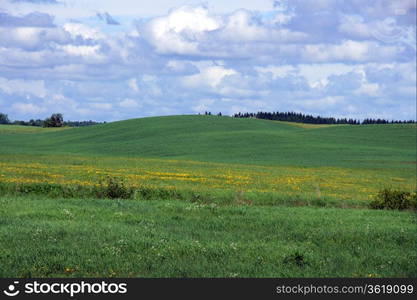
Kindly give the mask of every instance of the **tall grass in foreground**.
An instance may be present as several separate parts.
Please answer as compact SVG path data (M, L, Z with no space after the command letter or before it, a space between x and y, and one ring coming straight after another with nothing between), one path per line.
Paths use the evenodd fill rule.
M122 179L107 176L106 179L97 184L92 186L78 185L65 185L45 183L21 183L15 184L0 182L0 195L35 195L52 198L83 198L81 197L93 198L151 200L180 200L184 201L204 204L227 205L246 205L275 206L303 206L326 207L353 208L394 209L400 210L409 209L417 209L417 201L415 192L409 192L386 189L379 192L372 202L340 200L324 197L319 194L315 195L307 194L300 196L289 196L271 192L267 193L254 193L239 191L212 191L202 189L198 191L168 187L155 187L147 185L143 185L132 187L126 184Z
M412 212L300 207L271 207L224 205L185 202L176 200L134 201L121 199L49 198L33 195L22 197L0 197L0 277L405 277L416 276L416 250L417 229L415 216Z

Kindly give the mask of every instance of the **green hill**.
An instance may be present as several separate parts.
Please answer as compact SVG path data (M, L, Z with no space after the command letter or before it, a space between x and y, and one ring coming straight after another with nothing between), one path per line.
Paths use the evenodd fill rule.
M63 130L46 129L33 131L34 134L16 134L20 131L0 130L0 153L10 153L75 154L156 158L184 159L201 161L269 165L320 166L342 166L359 167L372 165L398 167L414 167L416 151L416 125L317 126L304 128L287 123L253 119L237 119L228 117L206 116L171 116L135 119L110 123L101 125Z
M211 116L171 116L136 119L87 127L54 129L16 126L0 126L0 252L0 276L7 277L295 277L415 277L416 245L415 211L366 210L381 189L394 189L401 194L415 191L416 125L313 125L261 120Z

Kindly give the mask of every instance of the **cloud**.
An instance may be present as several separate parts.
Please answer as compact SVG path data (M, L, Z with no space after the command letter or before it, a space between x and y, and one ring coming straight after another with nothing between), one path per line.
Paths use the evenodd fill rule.
M16 2L5 1L6 5L0 12L0 96L1 110L13 117L28 118L44 117L49 113L63 111L67 118L78 119L115 120L142 116L191 113L208 111L230 113L241 111L276 110L291 110L314 114L360 117L379 116L414 118L416 89L415 28L415 1L361 0L322 0L316 1L298 0L269 2L271 11L249 9L248 6L228 11L212 8L216 5L189 5L172 8L165 13L143 17L123 14L130 10L122 6L118 9L103 5L99 14L92 5L81 8L80 1L71 2L73 6L53 5L55 1L21 1ZM237 4L223 4L229 7Z
M309 44L304 47L301 52L301 56L304 61L319 62L348 61L359 62L392 59L403 52L403 48L396 46L381 46L376 42L345 40L338 44Z
M136 100L130 99L125 99L119 102L119 106L123 108L136 108L141 106Z
M11 108L14 113L20 115L38 115L43 113L47 110L45 108L41 107L38 106L32 103L23 103L20 102L12 104Z
M14 16L4 12L0 12L0 26L3 27L18 27L16 26L23 27L53 27L55 26L53 22L54 18L49 14L37 12L33 12L23 16Z
M137 82L137 79L136 78L132 78L128 80L128 85L134 92L138 92L139 90Z
M70 56L82 57L84 59L90 63L96 62L100 62L106 59L105 56L104 56L99 53L100 51L100 45L87 46L85 45L70 45L72 44L68 45L58 46L57 48L61 50L66 54Z
M60 44L64 44L70 42L70 37L67 32L66 32L60 28L56 28L26 27L14 27L10 28L6 27L0 27L0 45L9 48L19 48L26 51L31 51L45 49L49 48L50 45Z
M319 99L315 99L311 100L309 99L305 100L300 103L300 106L310 110L314 109L315 110L321 112L329 111L329 110L337 105L341 105L344 100L344 96L326 96L326 97Z
M221 21L213 17L208 14L208 10L204 7L191 7L185 6L178 9L172 10L167 16L155 18L148 22L140 31L143 31L144 36L147 40L155 49L159 53L198 54L198 41L204 33L218 29Z
M102 103L98 102L96 103L89 103L89 107L94 109L103 110L111 110L113 107L112 103Z
M27 3L44 4L58 4L59 2L55 0L11 0L11 2L18 3L27 2Z
M358 15L346 15L342 17L338 29L341 32L349 36L364 39L368 39L373 37L373 31L372 26L375 26L375 24L365 23L364 18Z
M108 12L100 13L99 12L96 14L99 19L105 22L106 22L107 25L120 25L120 23L115 20Z
M200 73L193 75L187 76L183 78L183 83L185 86L194 88L197 87L209 87L214 88L218 86L221 82L224 77L230 75L237 74L236 70L224 68L223 66L210 66L200 69Z
M32 95L41 98L45 97L48 93L43 80L27 80L17 79L9 80L5 78L0 77L0 91L6 94L11 95L15 94L20 95Z
M80 38L86 40L96 40L105 38L105 36L101 31L97 29L81 23L76 23L70 22L72 23L67 23L63 25L63 29L68 32L71 36L71 37L75 39Z
M269 44L273 43L292 42L296 42L301 40L307 36L301 32L296 32L283 28L277 28L274 22L270 23L264 22L261 17L255 13L242 9L236 11L228 15L223 16L210 14L208 8L204 6L185 6L172 10L167 16L155 18L143 25L139 29L146 41L150 43L159 54L171 54L219 57L236 55L235 51L228 52L223 46L230 46L234 45L241 49L247 44L262 42ZM246 50L242 54L246 55Z
M361 84L361 85L354 93L358 94L359 95L366 95L374 97L379 96L381 95L380 91L380 87L378 83L369 83L365 82Z
M166 69L168 74L175 75L190 75L194 74L199 73L199 72L198 68L194 65L192 63L180 60L169 60L166 64Z
M261 21L261 19L255 13L241 9L228 16L225 21L225 25L219 33L220 37L224 40L240 43L249 42L276 42L280 43L285 42L294 42L302 40L306 38L305 34L301 32L294 32L290 30L276 27ZM282 14L278 15L283 18Z

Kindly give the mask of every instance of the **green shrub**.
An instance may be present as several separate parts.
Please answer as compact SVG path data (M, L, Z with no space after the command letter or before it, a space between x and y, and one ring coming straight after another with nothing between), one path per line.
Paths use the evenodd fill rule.
M284 258L283 263L286 264L294 265L299 267L303 267L309 264L305 256L301 253L297 251L293 253L289 255L288 255Z
M100 183L99 187L96 187L96 196L99 198L106 198L115 199L119 198L124 199L133 198L134 194L134 190L131 188L126 186L123 180L115 177L107 176L105 180L103 180L105 181Z
M415 192L409 192L397 190L388 189L384 189L379 192L374 200L370 202L369 207L373 209L394 209L398 210L411 209L417 209L417 205L416 194Z
M94 195L92 188L88 186L74 185L64 185L44 182L34 183L19 183L17 184L0 182L0 195L7 194L13 195L18 194L28 194L41 195L53 198L58 198L62 197L65 198L86 197L90 197Z
M139 187L136 190L137 197L144 200L163 199L181 199L185 198L181 195L181 193L174 189L170 189L162 187L153 187L144 185Z
M52 196L61 195L62 193L62 186L57 184L43 183L26 183L24 184L17 184L15 187L16 191L21 194L30 194L45 195Z

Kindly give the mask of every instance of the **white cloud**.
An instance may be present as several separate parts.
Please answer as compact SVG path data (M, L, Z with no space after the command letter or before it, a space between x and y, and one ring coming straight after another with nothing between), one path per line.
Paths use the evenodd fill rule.
M104 39L105 35L100 32L100 30L93 28L81 23L67 23L63 25L63 29L68 32L71 36L73 38L81 37L82 39L86 39L86 40L90 39L93 40Z
M296 42L305 39L307 35L298 31L294 31L281 27L277 27L277 19L273 22L264 22L256 13L243 9L239 9L228 15L214 15L210 13L207 7L201 6L183 6L173 10L167 15L162 17L154 18L144 25L140 29L144 37L155 49L157 53L164 54L172 54L204 56L233 56L235 51L229 52L227 49L223 50L222 47L229 44L239 44L238 50L241 44L249 44L259 42L264 42L268 44L288 42Z
M137 83L137 79L136 78L132 78L130 79L129 79L127 83L128 83L128 85L134 92L138 92L139 90Z
M358 94L362 94L375 97L380 95L380 88L379 84L375 83L369 83L365 82L361 84L360 88L355 91L354 93Z
M237 74L236 70L225 68L222 66L211 66L200 69L200 73L184 77L182 81L186 87L209 87L214 88L219 85L224 77L230 75Z
M363 17L358 15L347 15L342 17L338 30L343 33L345 33L353 37L368 38L372 37L372 29L371 24L366 24Z
M60 44L65 43L70 41L70 37L65 31L60 28L56 28L28 27L29 26L21 27L0 27L0 46L11 47L17 47L32 51L45 48L53 44Z
M329 109L330 107L334 107L335 105L339 105L344 101L344 97L340 96L327 96L325 97L320 99L306 100L298 103L302 107L304 107L310 109L316 109L321 111Z
M338 44L334 45L330 44L311 44L304 47L302 54L303 59L307 61L318 62L347 61L351 61L360 62L387 59L393 58L397 54L402 52L402 48L395 46L381 46L374 42L365 41L363 42L351 40L346 40Z
M9 80L5 78L0 77L0 90L7 94L12 95L14 94L23 95L29 94L37 97L44 98L47 94L47 90L43 80L27 80L17 79Z
M296 73L297 70L295 66L290 65L269 65L267 66L255 67L255 70L260 73L263 74L269 73L272 74L272 78L274 79L279 78L286 77L289 75Z
M67 54L71 56L80 56L90 61L88 62L97 61L95 62L103 61L105 60L105 56L104 56L99 53L100 47L99 45L90 46L80 45L81 46L75 45L66 45L62 46L57 46L58 49L62 50Z
M249 11L241 9L228 16L225 21L225 24L219 35L223 40L241 43L246 42L262 41L265 42L289 42L301 40L307 37L306 34L299 32L294 32L287 29L272 27L272 28L264 24L260 23L256 16Z
M141 106L136 100L132 99L125 99L119 102L119 106L123 108L136 108Z
M193 106L192 109L195 112L201 113L207 111L211 111L212 105L216 101L213 99L202 99L198 101L198 105Z
M96 102L98 103L89 103L89 107L94 109L103 110L111 110L113 107L114 106L110 103L102 103Z
M404 116L405 107L415 107L416 88L415 37L415 1L369 0L336 1L330 0L311 1L301 0L281 1L285 5L272 10L273 1L228 1L218 4L197 5L197 0L189 1L190 5L173 8L167 12L171 3L156 0L160 7L145 18L139 8L152 5L132 1L130 6L122 7L123 1L108 7L112 1L100 2L100 11L107 11L120 22L121 26L108 26L97 19L94 3L76 0L73 7L60 5L35 5L42 13L32 13L35 6L29 3L9 4L0 19L0 96L3 110L11 116L18 113L19 118L45 117L39 114L61 111L72 118L111 120L148 115L179 114L205 110L228 112L238 109L247 111L266 110L294 110L331 115L349 114L359 116L370 114ZM404 34L399 40L396 35L396 30ZM265 10L264 3L269 2L269 9ZM376 36L375 29L381 34ZM414 118L414 112L408 114Z
M197 39L202 33L218 29L220 25L219 21L209 15L207 9L201 6L196 7L185 6L172 10L167 16L156 18L147 23L145 29L145 36L148 40L155 48L158 53L198 54L198 44Z
M32 103L25 103L17 102L19 103L14 103L11 107L12 111L13 111L17 114L37 115L45 112L47 110L43 107L41 107L36 105Z
M285 25L289 23L295 16L295 14L291 12L286 12L288 13L280 13L276 14L273 20L274 23L278 25Z

